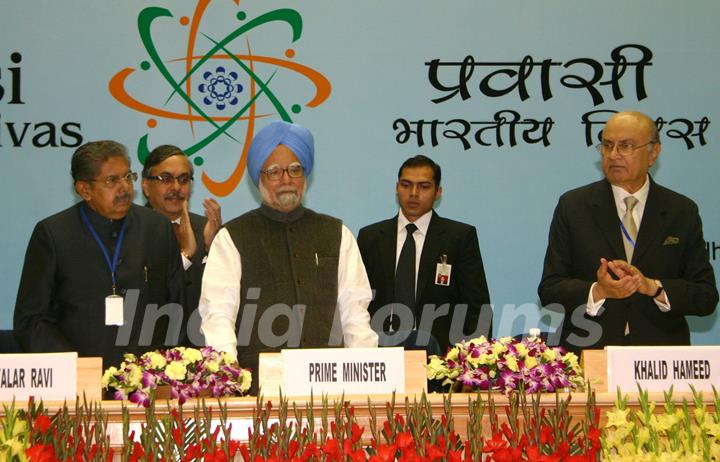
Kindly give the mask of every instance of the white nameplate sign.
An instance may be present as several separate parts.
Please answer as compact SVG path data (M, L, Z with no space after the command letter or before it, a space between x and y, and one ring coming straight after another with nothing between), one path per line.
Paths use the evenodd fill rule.
M712 386L720 387L720 346L639 346L637 347L607 347L608 392L615 392L618 387L624 392L637 392L637 384L647 391L664 391L673 386L674 391L690 392L690 383L699 391L712 391Z
M11 354L0 354L0 401L10 401L14 399L18 402L27 401L30 396L47 401L59 401L66 400L74 402L77 394L77 353L72 351L67 353Z
M281 352L284 365L283 393L289 396L309 396L311 392L315 395L323 393L338 395L344 393L348 395L357 394L367 395L372 394L405 393L404 349L399 347L392 348L336 348L314 349L286 349Z

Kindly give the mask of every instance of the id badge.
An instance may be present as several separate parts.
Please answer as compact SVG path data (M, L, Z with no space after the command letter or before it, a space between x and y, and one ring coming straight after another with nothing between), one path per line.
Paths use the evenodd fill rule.
M123 297L119 295L114 294L106 297L105 300L105 326L121 326L124 324L123 307Z
M446 263L446 258L445 260L437 264L435 279L435 285L449 286L450 284L452 265Z

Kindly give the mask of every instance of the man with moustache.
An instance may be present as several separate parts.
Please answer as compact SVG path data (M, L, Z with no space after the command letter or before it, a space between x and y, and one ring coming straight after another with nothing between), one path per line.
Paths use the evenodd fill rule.
M205 270L199 310L202 317L202 328L207 344L236 357L240 365L256 372L259 352L278 351L282 348L315 348L333 346L362 347L377 347L377 335L371 330L367 308L372 295L354 236L338 219L317 213L302 206L307 176L311 173L314 162L314 142L311 133L305 127L277 120L256 133L249 150L247 160L248 173L263 197L261 206L229 222L217 235L210 250ZM255 381L250 392L258 392Z
M168 220L149 209L133 204L135 173L130 170L130 161L125 147L115 141L95 141L80 146L72 155L71 170L75 189L82 201L65 210L43 220L36 225L28 245L14 313L14 329L17 340L26 352L52 352L75 351L81 356L102 356L104 368L119 364L125 352L140 354L163 345L175 345L185 335L182 331L183 315L181 305L184 301L183 270L176 239Z
M150 207L169 219L172 223L179 246L185 272L187 310L191 312L197 308L200 295L202 277L208 250L222 224L221 209L217 201L211 198L203 201L205 216L189 212L188 202L194 177L194 168L184 152L174 145L162 145L155 148L146 159L142 174L142 189Z
M598 145L605 179L565 193L559 200L551 224L543 274L538 290L542 304L561 304L566 314L561 334L561 345L576 353L585 348L599 349L609 345L690 345L690 336L686 315L704 316L714 312L718 301L714 272L708 260L698 208L692 200L657 184L647 173L660 154L661 146L657 128L653 120L641 112L629 111L615 114L607 122Z

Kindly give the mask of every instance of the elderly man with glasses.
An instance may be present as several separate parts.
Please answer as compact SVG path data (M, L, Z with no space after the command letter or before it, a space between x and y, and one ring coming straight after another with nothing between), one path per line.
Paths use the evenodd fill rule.
M595 349L610 345L690 345L690 335L686 315L709 315L715 310L718 300L715 277L707 255L698 208L692 200L657 184L647 172L657 160L661 150L657 127L652 119L640 112L629 111L615 114L607 122L602 133L602 141L597 147L601 157L605 179L565 193L559 200L551 223L542 279L538 291L542 304L563 307L565 315L560 344L573 351L589 348Z
M124 352L141 353L165 344L177 344L185 334L182 330L183 315L181 305L184 301L183 269L175 236L168 221L150 209L133 204L136 174L130 170L130 161L125 147L115 141L98 141L84 144L72 155L71 170L75 189L82 201L63 211L39 222L32 233L26 254L14 314L15 337L26 352L48 352L77 351L80 356L102 356L105 367L118 364Z
M284 348L315 348L333 346L360 347L377 346L377 336L370 327L370 319L367 309L372 294L355 238L339 219L307 209L302 204L306 188L306 177L311 173L314 162L314 141L310 132L299 125L278 121L270 124L257 133L250 146L247 159L247 170L262 197L261 206L229 222L217 235L210 250L203 279L200 306L203 333L208 344L237 358L241 366L251 368L257 378L258 353ZM250 392L258 392L255 380Z
M205 216L189 212L189 200L191 195L194 169L189 159L180 148L170 145L161 145L152 150L145 161L142 176L142 189L150 207L171 220L178 241L185 271L187 310L193 311L197 308L200 295L201 283L208 250L222 224L221 207L215 199L209 198L203 201ZM190 341L199 346L203 341L198 330L199 324L191 332Z

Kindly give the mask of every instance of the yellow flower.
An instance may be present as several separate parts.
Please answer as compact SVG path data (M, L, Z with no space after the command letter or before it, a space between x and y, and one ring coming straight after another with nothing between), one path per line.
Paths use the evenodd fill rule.
M514 372L518 372L519 370L518 363L516 357L512 356L508 356L506 359L506 364L508 368L509 369Z
M193 363L197 362L202 360L202 353L198 350L194 348L186 348L182 355L183 358L186 364Z
M182 361L172 361L165 369L165 373L170 379L177 380L184 380L186 373L186 368Z
M457 360L458 358L459 351L458 347L454 347L447 353L446 358L448 360Z
M662 414L660 415L654 415L651 421L651 425L659 432L665 432L670 429L674 427L679 421L679 417L675 414Z
M608 421L605 426L606 428L615 426L616 427L622 427L632 425L627 419L630 410L628 409L621 410L620 408L616 410L607 412Z
M502 353L506 351L507 351L507 346L498 341L493 344L492 349L494 355L498 356Z
M643 446L650 441L650 432L648 428L646 427L642 427L641 429L640 427L637 437L637 443L638 447L642 447Z
M26 431L27 427L27 423L24 419L16 418L14 422L14 425L12 431L12 437L15 437L21 435Z
M709 420L711 419L706 419L706 422L704 426L705 430L708 435L715 436L716 440L720 440L720 423L715 423L711 421ZM718 445L718 446L720 450L720 445Z
M516 345L516 349L518 354L521 358L527 356L528 352L528 350L526 346L524 344L520 343Z
M252 375L250 371L246 369L243 369L241 378L242 382L240 387L243 392L249 390L251 383L252 379Z
M117 373L118 369L113 366L112 366L105 371L103 375L101 384L103 388L107 389L111 380L114 378L115 373Z
M166 366L167 362L164 356L156 352L148 352L142 356L150 360L150 369L162 369Z
M136 365L131 364L127 366L129 370L126 373L126 382L127 386L134 388L141 388L142 370Z
M234 356L227 353L224 350L220 352L223 363L224 364L230 364L236 361L236 359Z
M133 354L129 353L125 353L123 357L125 362L129 363L133 363L137 361L137 357Z
M503 337L502 336L499 340L498 338L498 342L505 345L509 344L512 342L513 338L512 336L507 336Z
M542 357L547 361L552 361L556 359L556 349L552 348L549 348L544 351L543 350Z
M426 371L428 379L438 379L442 378L447 375L448 370L444 362L437 356L430 356L430 363L426 365Z
M494 364L497 362L497 358L495 355L491 354L486 354L484 353L479 356L479 364L482 365L487 365Z
M577 355L571 352L569 352L564 355L564 361L571 366L572 369L579 372L581 369L579 364Z
M10 460L13 460L13 456L17 457L20 461L24 462L28 460L25 454L26 445L17 438L7 440L2 444L10 450Z
M532 356L530 356L525 358L525 366L527 369L531 369L537 366L538 363L536 358Z
M205 367L209 372L214 373L218 371L219 369L219 365L217 361L214 361L210 360L212 361L208 361L205 363Z

